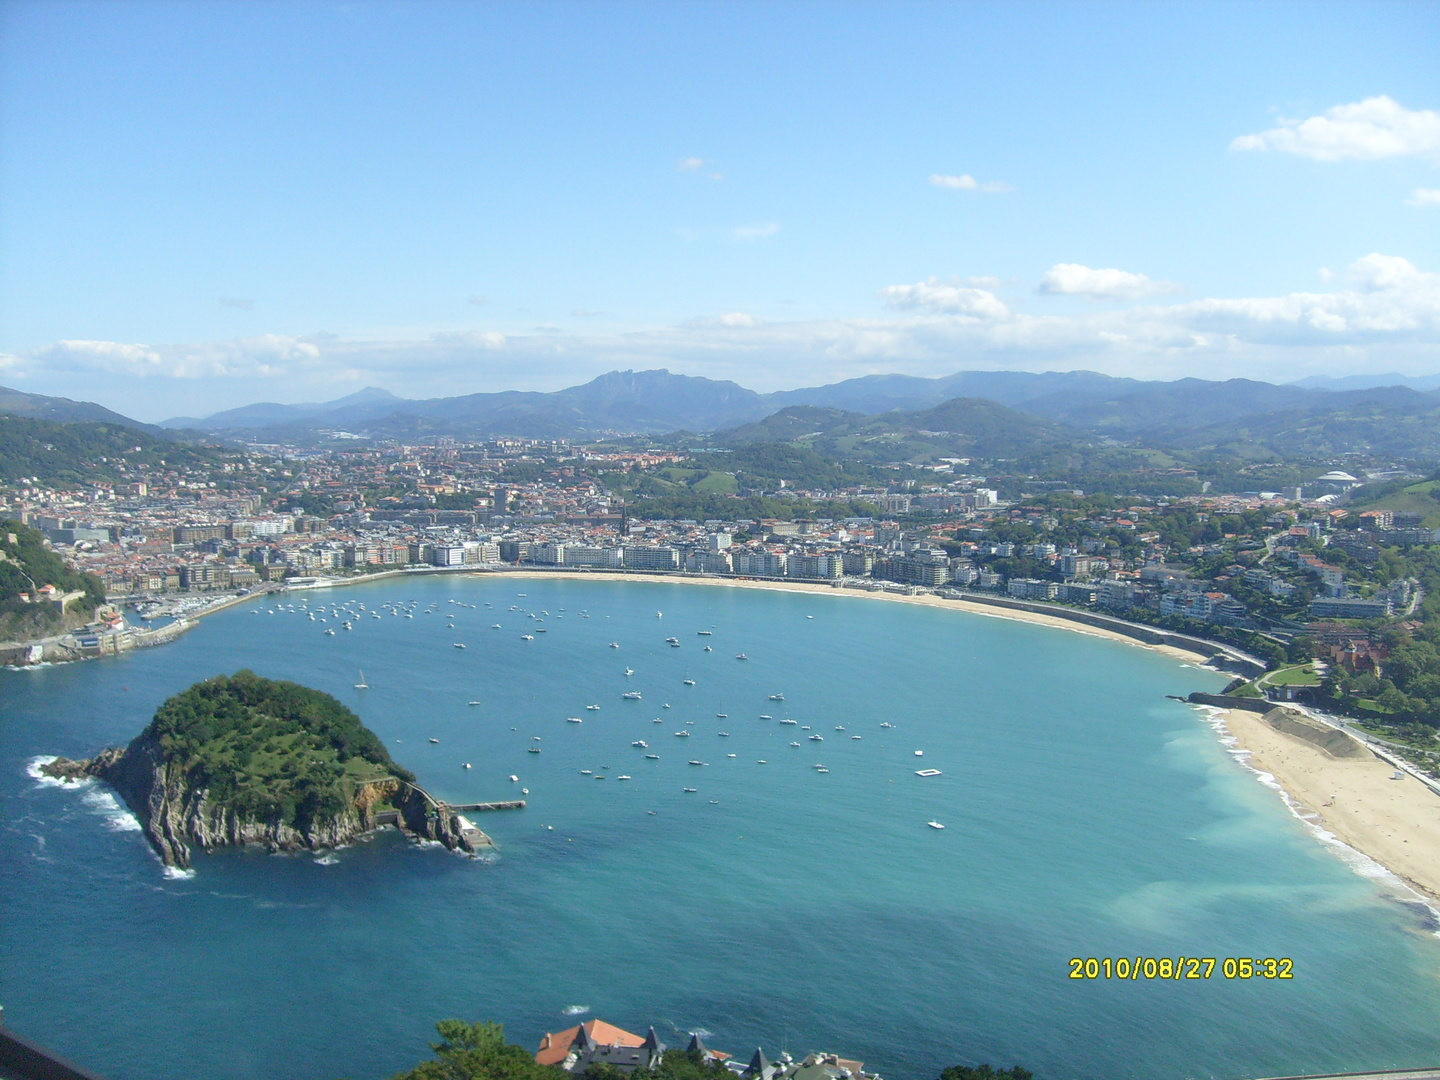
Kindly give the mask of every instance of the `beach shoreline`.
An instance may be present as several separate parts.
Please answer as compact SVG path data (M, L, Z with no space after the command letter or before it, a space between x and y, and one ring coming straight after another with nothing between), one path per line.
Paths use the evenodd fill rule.
M1231 752L1285 801L1287 806L1327 846L1340 845L1355 872L1374 878L1393 877L1395 885L1411 891L1440 917L1440 796L1411 775L1392 781L1393 767L1366 749L1363 756L1339 761L1317 747L1271 727L1259 713L1204 707L1215 719L1222 742L1232 743ZM1035 611L968 603L931 594L838 588L827 583L611 572L587 574L528 569L476 570L450 570L450 573L517 580L576 580L671 584L800 593L904 603L1050 627L1142 648L1200 668L1212 658L1198 651L1167 644L1146 642L1117 631ZM375 575L336 579L332 588L413 576L415 572L393 571Z
M641 583L674 583L712 587L757 589L768 591L811 593L855 599L898 602L1046 626L1131 645L1199 666L1208 663L1210 655L1172 645L1147 643L1119 632L1055 616L1015 608L983 606L924 593L912 595L891 591L840 588L821 582L813 582L639 574L608 571L602 574L586 575L563 575L568 579ZM509 569L497 572L508 578L522 579L553 580L561 575L547 571Z
M1371 750L1352 738L1358 754L1340 758L1306 740L1275 728L1259 713L1210 708L1210 714L1235 758L1283 798L1288 808L1328 846L1340 845L1373 865L1345 858L1362 875L1378 879L1377 866L1419 897L1440 917L1440 795L1414 776L1377 757Z

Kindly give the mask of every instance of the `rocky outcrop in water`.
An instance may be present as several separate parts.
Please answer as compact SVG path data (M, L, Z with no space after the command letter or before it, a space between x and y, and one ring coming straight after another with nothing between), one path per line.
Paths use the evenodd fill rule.
M287 823L241 815L232 807L211 798L208 788L191 789L182 771L170 765L143 743L125 748L107 749L88 761L60 758L40 767L44 774L66 782L95 778L114 788L141 823L144 833L167 867L189 868L192 846L208 851L227 846L257 844L272 852L330 849L343 845L384 824L393 824L415 837L436 841L453 850L474 851L461 835L455 813L439 812L420 791L396 779L361 785L351 807L338 814L315 818L303 829Z
M46 775L65 782L96 778L113 788L139 820L146 836L167 866L189 868L192 846L206 851L232 845L259 844L272 851L320 850L340 846L381 825L395 825L408 834L474 853L478 831L463 830L456 812L436 802L413 783L414 777L392 761L372 733L332 697L294 684L274 682L244 672L199 683L163 704L150 725L125 748L106 749L88 761L58 758L40 768Z

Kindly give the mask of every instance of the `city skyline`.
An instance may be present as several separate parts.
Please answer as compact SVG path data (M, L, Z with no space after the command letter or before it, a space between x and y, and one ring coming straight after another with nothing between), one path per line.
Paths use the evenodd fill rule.
M1175 5L1143 12L1126 5L584 6L20 5L3 9L0 383L31 392L91 399L147 421L260 401L328 400L374 384L409 398L574 385L614 368L665 368L772 391L888 371L932 377L964 369L1086 369L1145 378L1248 376L1276 381L1380 371L1424 376L1440 370L1440 92L1432 64L1440 22L1425 6Z

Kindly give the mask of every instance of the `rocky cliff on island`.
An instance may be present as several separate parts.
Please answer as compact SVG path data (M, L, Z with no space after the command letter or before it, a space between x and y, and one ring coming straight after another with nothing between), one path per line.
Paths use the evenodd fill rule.
M94 777L109 785L123 798L166 865L188 868L192 845L208 851L229 845L260 844L272 851L317 850L339 846L380 825L393 824L415 836L437 841L449 848L473 851L473 830L466 830L458 816L416 787L414 775L394 762L378 739L356 715L331 696L295 683L268 680L243 671L202 681L163 703L149 725L126 747L107 749L88 760L57 759L40 767L45 774L65 782Z

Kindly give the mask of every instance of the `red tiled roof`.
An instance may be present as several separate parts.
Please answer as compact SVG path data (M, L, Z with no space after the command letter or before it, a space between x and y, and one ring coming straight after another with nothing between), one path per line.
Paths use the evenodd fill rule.
M585 1028L586 1033L593 1042L603 1045L617 1045L631 1047L641 1047L646 1038L626 1031L599 1019L593 1019L584 1023L555 1034L546 1033L540 1042L535 1058L536 1063L543 1065L556 1065L564 1061L581 1027Z

